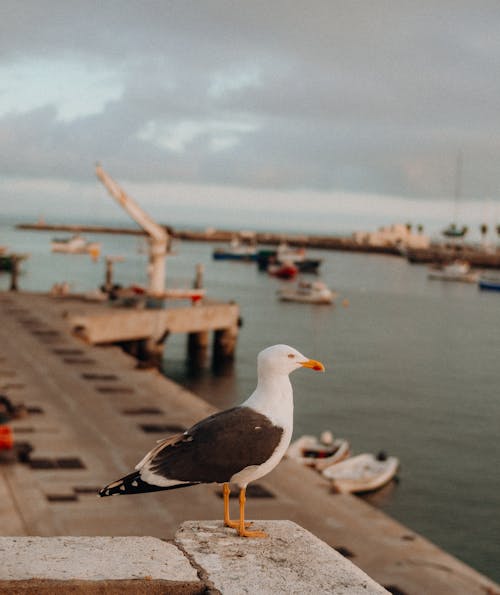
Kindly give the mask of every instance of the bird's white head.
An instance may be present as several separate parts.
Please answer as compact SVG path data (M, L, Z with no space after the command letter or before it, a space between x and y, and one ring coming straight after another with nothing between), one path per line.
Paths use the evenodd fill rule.
M267 348L261 351L258 355L258 371L259 375L267 375L268 373L277 374L289 374L295 370L303 367L310 368L317 371L324 371L325 367L321 362L308 358L292 347L282 344L278 344Z

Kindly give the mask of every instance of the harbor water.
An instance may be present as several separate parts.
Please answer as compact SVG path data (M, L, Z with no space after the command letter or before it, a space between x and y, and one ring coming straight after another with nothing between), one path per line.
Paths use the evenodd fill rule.
M234 300L240 305L243 322L234 365L212 370L209 359L201 369L186 362L186 336L169 336L164 357L164 373L220 408L240 403L255 387L255 357L262 348L275 343L287 343L326 365L325 375L301 369L292 375L295 397L295 437L327 430L350 441L354 453L384 451L401 459L399 481L366 498L373 504L493 579L500 580L498 557L500 545L500 486L498 432L500 416L500 339L496 325L500 318L500 294L477 291L477 286L428 280L425 266L409 265L403 258L334 252L309 252L323 259L320 277L339 294L334 307L279 302L275 293L284 283L259 272L254 264L212 260L212 244L184 242L175 246L176 254L167 260L167 285L172 287L191 286L198 262L205 265L205 286L211 299ZM93 263L88 256L72 256L50 253L51 234L15 231L11 225L1 226L0 243L30 254L18 283L23 290L49 290L53 283L67 281L75 292L93 289L104 281L104 262ZM116 283L145 283L147 256L144 241L132 236L87 236L102 243L104 255L123 255L126 261L115 265ZM0 288L8 289L9 277L1 274Z

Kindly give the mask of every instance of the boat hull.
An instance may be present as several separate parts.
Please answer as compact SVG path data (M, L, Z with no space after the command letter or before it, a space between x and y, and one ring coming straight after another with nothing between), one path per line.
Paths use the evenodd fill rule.
M478 286L480 290L495 291L500 291L500 281L491 281L479 279Z
M373 455L366 453L346 460L327 468L323 471L323 475L331 481L332 487L337 493L360 493L373 491L382 487L394 478L399 467L399 460L395 457L389 457L385 460L381 461L377 460Z
M280 301L289 302L304 303L322 305L331 305L333 302L333 295L327 296L321 296L317 297L309 296L303 296L291 293L284 292L280 292L279 297Z
M257 259L257 254L255 253L241 254L228 252L218 251L213 251L213 260L229 260L240 261L255 262Z
M332 465L336 464L350 456L350 445L348 441L344 439L337 439L331 444L327 445L319 443L315 436L305 435L293 442L288 449L286 456L306 466L314 468L321 471Z
M428 278L432 280L449 281L455 282L476 283L478 282L478 276L476 273L472 273L457 275L448 274L437 272L428 272Z

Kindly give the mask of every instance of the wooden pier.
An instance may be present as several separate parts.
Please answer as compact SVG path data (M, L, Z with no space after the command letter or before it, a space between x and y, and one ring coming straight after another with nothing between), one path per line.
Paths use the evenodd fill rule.
M28 406L29 415L12 423L16 441L29 441L34 448L28 463L0 464L0 535L147 535L171 539L179 525L186 519L220 519L222 511L220 489L213 484L162 493L103 499L95 498L99 488L129 472L158 439L180 431L214 411L213 407L164 377L156 369L146 370L137 367L137 361L115 346L92 344L71 331L83 305L77 301L40 294L0 293L0 392ZM249 490L248 514L250 518L273 520L284 519L298 523L343 553L377 581L394 592L410 595L443 595L499 593L499 587L490 580L441 550L425 539L356 497L331 494L327 482L320 475L289 460L284 460L272 473ZM96 332L90 323L86 327L91 337Z

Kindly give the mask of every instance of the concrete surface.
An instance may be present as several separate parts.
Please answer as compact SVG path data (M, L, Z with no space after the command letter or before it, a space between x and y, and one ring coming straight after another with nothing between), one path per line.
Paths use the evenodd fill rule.
M174 538L184 550L207 574L212 585L222 593L230 595L251 594L269 595L274 594L292 594L301 595L305 593L347 595L365 595L389 593L367 575L326 544L298 525L289 521L257 521L255 527L266 532L269 537L245 539L236 536L235 531L224 527L221 521L184 522Z
M197 574L186 558L175 545L153 537L0 537L0 555L2 562L0 566L0 578L4 580L24 580L34 578L61 580L73 579L88 580L112 580L145 578L184 582L198 582Z
M286 521L273 521L258 524L270 535L267 539L247 539L237 537L234 531L224 528L221 522L205 521L184 523L177 533L175 543L169 543L152 537L0 537L0 592L19 593L160 593L220 593L224 595L255 594L302 594L309 591L317 595L334 593L340 595L382 594L387 592L354 565L310 533L294 523Z
M15 440L32 442L34 448L33 457L50 461L62 457L79 457L84 469L34 468L20 464L0 466L0 535L139 535L172 539L181 523L188 519L222 519L222 503L219 486L208 485L157 493L106 499L95 498L99 488L129 472L142 457L168 430L145 433L143 423L186 427L214 412L214 408L155 371L138 369L135 360L116 347L91 347L71 335L69 319L88 307L82 301L22 293L0 293L0 387L14 402L41 408L41 413L12 422ZM247 499L248 517L268 520L285 519L297 523L330 545L349 556L350 560L380 584L396 588L407 595L481 595L500 592L498 585L361 499L348 495L333 495L326 480L316 473L290 460L283 460L273 472L258 482L272 497ZM232 501L234 515L238 504Z

